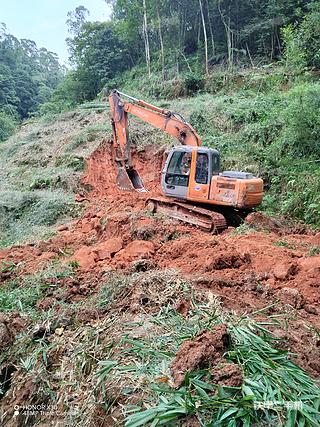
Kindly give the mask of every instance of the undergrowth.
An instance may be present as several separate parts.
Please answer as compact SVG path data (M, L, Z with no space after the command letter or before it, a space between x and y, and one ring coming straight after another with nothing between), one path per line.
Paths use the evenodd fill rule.
M122 405L126 415L125 427L169 425L176 426L186 417L195 416L201 426L226 426L230 427L259 425L263 422L275 426L317 426L320 415L319 389L314 381L300 368L291 361L287 352L275 348L276 339L264 326L245 317L241 318L223 314L217 302L212 300L206 303L193 300L192 309L186 319L177 313L171 304L161 308L158 312L138 322L125 325L123 338L111 348L109 359L99 362L100 369L97 373L100 386L107 392L108 399L105 403L105 407L109 412L120 398L130 401L130 396L139 395L142 405L132 404ZM209 369L187 373L183 385L177 389L171 383L170 366L180 345L187 339L193 339L200 331L213 328L222 322L227 323L232 342L231 347L224 355L225 361L238 364L243 374L243 384L238 387L229 387L215 384ZM133 338L130 330L144 327L145 331L142 338ZM127 328L129 335L124 332Z
M0 361L13 364L17 370L12 386L29 390L26 404L61 404L61 418L54 419L66 425L89 426L104 421L128 427L151 426L180 426L192 416L203 427L224 426L233 427L262 425L279 426L317 426L319 417L319 389L311 378L290 360L290 355L279 347L279 341L266 328L270 325L279 328L286 314L267 316L270 306L248 317L224 311L220 300L209 291L192 291L191 285L172 270L135 273L129 276L109 272L102 278L103 286L95 293L78 302L65 302L61 293L65 279L74 275L75 267L54 262L37 274L10 281L1 290L1 310L13 315L18 310L22 318L29 319L28 326L21 331L13 344L1 353ZM220 363L230 363L239 366L243 383L236 387L217 384L209 366L204 366L198 371L187 372L182 385L175 389L171 375L171 365L181 345L187 340L193 340L202 330L212 330L221 323L227 325L231 340ZM52 293L58 298L56 306L42 311L36 307L36 301ZM181 297L191 302L187 316L182 316L175 307ZM40 416L35 419L20 415L20 422L44 421ZM17 270L20 266L6 264L2 267ZM265 317L265 322L253 320L255 315ZM29 389L36 375L38 385ZM12 397L9 390L4 399Z
M95 112L77 111L72 111L55 116L55 122L51 123L36 117L25 122L18 133L0 145L0 247L46 238L52 232L55 225L60 223L69 221L81 213L81 209L74 201L74 195L82 190L80 180L85 167L85 159L96 147L100 143L108 129L108 120L103 114L99 115Z
M79 213L79 208L74 201L72 196L62 191L48 191L42 190L27 191L23 192L17 191L9 191L1 192L0 207L0 229L1 233L0 242L0 247L9 246L15 243L38 239L46 235L52 226L61 218L76 217Z
M0 312L7 312L18 311L23 314L28 314L33 316L37 316L36 304L38 301L50 287L55 290L57 286L51 279L62 279L73 275L73 270L72 266L66 265L62 265L57 262L52 262L45 268L40 270L34 274L21 276L17 279L10 280L8 281L0 287ZM9 271L19 271L19 266L8 261L2 261L0 267L0 272L5 273Z

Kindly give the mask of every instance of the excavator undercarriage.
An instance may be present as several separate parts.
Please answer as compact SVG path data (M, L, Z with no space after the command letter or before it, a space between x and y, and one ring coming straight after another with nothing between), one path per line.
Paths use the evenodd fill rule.
M225 217L220 213L182 202L180 202L173 200L168 200L164 198L151 198L147 200L146 206L148 211L152 213L162 213L167 215L174 219L176 219L196 226L205 231L215 234L219 234L227 228L227 222Z

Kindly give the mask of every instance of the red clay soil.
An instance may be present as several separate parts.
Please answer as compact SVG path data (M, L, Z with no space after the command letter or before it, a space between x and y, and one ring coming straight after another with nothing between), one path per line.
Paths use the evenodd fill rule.
M231 228L219 236L213 236L198 229L163 218L156 218L146 215L145 202L148 197L160 195L160 174L163 151L157 151L152 147L147 147L135 155L136 168L141 174L148 193L128 192L119 190L115 184L115 170L109 142L104 141L88 160L87 171L81 183L93 190L84 196L89 201L87 209L83 217L69 226L62 226L55 237L45 242L30 245L14 247L0 251L0 260L13 261L20 266L22 272L33 272L53 259L77 260L80 264L80 270L86 272L100 271L129 268L134 260L144 258L152 258L158 268L176 268L187 274L204 276L207 287L220 281L220 287L232 287L237 283L241 285L249 276L255 276L256 280L269 288L290 294L285 288L294 289L301 293L303 299L317 308L320 282L320 255L309 256L312 249L320 247L320 234L286 234L284 238L277 233L257 231L237 236ZM260 213L251 215L251 220L257 228L260 223L266 229L266 218ZM4 278L13 272L3 272Z
M221 360L224 352L226 352L230 343L230 338L228 334L226 325L220 324L214 328L213 332L208 330L200 332L194 340L187 340L183 342L176 355L171 366L171 371L175 387L179 388L183 384L186 373L201 369L207 368L212 365L217 365Z
M65 287L65 299L69 301L85 298L88 293L95 292L104 273L110 271L132 272L143 260L145 269L156 268L160 269L175 268L192 281L195 287L209 290L220 298L225 307L242 312L252 312L279 300L298 310L301 322L308 322L316 327L320 327L319 317L320 257L318 250L320 246L320 233L313 233L275 221L270 221L261 213L252 214L249 220L254 227L251 232L237 235L231 227L221 235L215 236L162 216L152 216L146 212L145 204L147 197L160 195L160 177L164 151L149 145L133 155L135 166L143 179L147 193L120 191L115 184L115 170L111 147L109 141L103 141L88 160L86 173L81 183L88 191L76 197L86 206L85 214L71 225L59 227L56 235L52 239L34 244L9 248L0 251L0 261L13 261L19 268L2 272L2 281L19 274L33 273L54 259L67 263L74 260L79 266L76 278L61 279L60 285ZM311 336L310 329L305 335ZM308 341L302 341L306 347Z

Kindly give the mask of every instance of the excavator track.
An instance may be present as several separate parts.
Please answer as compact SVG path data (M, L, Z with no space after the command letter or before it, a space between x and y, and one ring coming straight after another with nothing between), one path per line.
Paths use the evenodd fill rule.
M215 234L219 234L227 228L227 222L225 218L222 214L206 209L172 200L173 201L162 198L151 198L146 201L146 205L149 212L155 213L157 212L166 214L172 218L194 225L208 232Z

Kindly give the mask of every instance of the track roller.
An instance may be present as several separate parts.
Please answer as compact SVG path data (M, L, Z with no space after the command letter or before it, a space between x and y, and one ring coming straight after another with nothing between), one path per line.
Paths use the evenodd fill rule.
M222 214L195 206L175 201L160 198L158 199L147 199L146 204L147 210L152 213L156 213L157 212L167 214L169 217L191 224L211 233L218 234L227 228L227 223L225 218Z

